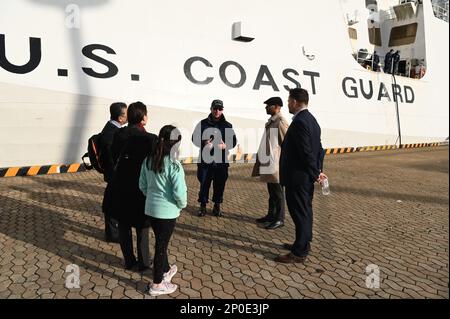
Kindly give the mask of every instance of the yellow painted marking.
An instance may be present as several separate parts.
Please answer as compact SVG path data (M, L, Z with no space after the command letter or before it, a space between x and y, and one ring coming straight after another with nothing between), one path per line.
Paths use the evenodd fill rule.
M39 173L40 166L34 166L30 168L27 173L28 176L32 176L37 175L38 171Z
M55 165L51 166L47 174L55 174L59 173L59 165Z
M9 168L6 173L5 176L6 177L12 177L16 176L20 168L16 167L12 167L14 168Z
M71 166L70 164L68 171L66 172L70 173L74 173L77 172L80 166L80 164L73 164Z

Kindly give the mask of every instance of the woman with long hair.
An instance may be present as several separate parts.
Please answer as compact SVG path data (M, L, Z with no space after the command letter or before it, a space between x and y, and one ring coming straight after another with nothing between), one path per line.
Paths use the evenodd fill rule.
M139 182L141 165L147 155L152 152L157 139L156 135L146 132L145 127L148 119L146 105L141 102L132 103L128 108L127 113L129 123L127 127L120 129L114 136L112 147L112 153L115 165L112 185L113 191L112 207L114 217L118 220L119 228L119 240L125 263L126 270L132 270L136 268L141 272L147 271L150 267L149 238L150 218L144 214L145 198L139 188ZM134 253L132 234L132 228L136 228L137 240L137 259Z
M155 235L155 250L153 270L153 284L149 286L149 293L154 296L173 293L178 288L177 285L171 283L171 278L176 274L177 270L176 264L170 267L168 262L167 249L178 218L181 210L187 206L187 190L184 171L181 163L177 160L177 156L181 138L180 131L175 127L171 125L166 125L160 131L155 150L142 164L139 185L140 189L146 198L145 209L145 214L150 216L151 226Z

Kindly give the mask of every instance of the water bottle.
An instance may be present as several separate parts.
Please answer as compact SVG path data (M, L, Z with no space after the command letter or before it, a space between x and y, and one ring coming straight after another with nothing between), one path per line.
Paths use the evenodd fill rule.
M322 194L325 195L329 195L330 193L329 182L327 178L323 179L321 183L322 189Z

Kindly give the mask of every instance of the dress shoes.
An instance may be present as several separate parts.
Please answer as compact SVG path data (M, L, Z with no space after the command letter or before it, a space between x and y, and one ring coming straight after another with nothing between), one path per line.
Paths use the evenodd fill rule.
M293 246L294 245L290 244L284 243L286 244L283 244L282 248L289 251L292 251ZM308 252L311 251L311 246L309 242L308 245Z
M282 221L276 221L271 223L265 227L268 230L274 230L278 228L280 228L284 226L284 222Z
M270 223L268 222L272 223L273 221L273 219L271 217L267 216L257 219L256 220L257 223Z
M138 272L142 272L141 273L149 271L151 268L149 266L143 265L139 265L138 268Z
M139 264L137 263L139 262L135 261L129 264L125 264L124 268L126 269L124 270L132 270Z
M110 243L120 243L120 242L119 238L115 238L115 237L109 235L105 235L105 242Z
M306 256L300 257L295 255L291 253L289 253L289 254L276 257L274 260L276 261L274 262L285 263L304 263L306 259Z

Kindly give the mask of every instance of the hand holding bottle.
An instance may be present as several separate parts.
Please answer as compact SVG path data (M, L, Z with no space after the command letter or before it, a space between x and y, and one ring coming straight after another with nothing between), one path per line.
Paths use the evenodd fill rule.
M329 183L328 178L325 174L321 173L317 181L319 182L322 187L322 194L325 195L329 195L330 193Z

